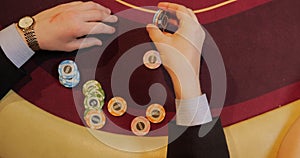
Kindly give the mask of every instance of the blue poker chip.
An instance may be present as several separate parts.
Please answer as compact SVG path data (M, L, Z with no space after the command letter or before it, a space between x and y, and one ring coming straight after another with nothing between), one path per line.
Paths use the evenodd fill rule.
M63 86L68 88L72 88L78 85L80 81L80 74L78 70L77 70L75 74L74 78L68 79L64 78L61 76L59 76L59 81Z
M78 72L78 68L75 62L71 60L65 60L63 61L59 64L58 71L60 77L66 79L70 79L74 78L77 72Z

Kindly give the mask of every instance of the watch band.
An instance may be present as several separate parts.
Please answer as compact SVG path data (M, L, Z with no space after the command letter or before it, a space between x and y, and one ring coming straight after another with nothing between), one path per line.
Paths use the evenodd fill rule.
M28 46L34 51L38 51L40 49L35 32L34 30L35 20L34 18L29 16L24 16L26 17L21 18L18 23L18 27L23 31L24 35L26 41Z
M24 30L24 34L26 41L28 45L32 50L37 51L40 49L35 33L35 32L32 26L29 28Z

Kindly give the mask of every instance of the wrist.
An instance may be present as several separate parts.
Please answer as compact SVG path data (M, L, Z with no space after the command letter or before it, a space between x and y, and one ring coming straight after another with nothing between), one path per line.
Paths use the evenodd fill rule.
M34 26L35 28L35 22L34 18L28 16L24 16L26 17L21 18L17 24L17 29L23 40L33 51L38 51L40 49L35 32Z
M171 77L173 84L174 89L176 98L179 99L187 99L194 98L198 96L202 95L202 93L199 79L198 78L196 75L189 75L185 74L187 75L176 76L178 75L171 75Z

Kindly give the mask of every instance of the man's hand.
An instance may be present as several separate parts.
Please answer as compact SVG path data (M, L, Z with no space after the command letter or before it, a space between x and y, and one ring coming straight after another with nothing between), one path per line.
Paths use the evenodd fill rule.
M173 34L162 32L155 26L151 24L147 25L147 30L151 39L160 53L162 60L164 66L170 75L172 79L174 86L176 97L178 99L186 99L195 97L201 95L200 83L199 82L200 61L202 48L205 37L205 33L192 10L185 7L181 5L170 3L159 3L158 7L176 15L179 21L178 26L178 30Z
M44 11L34 16L36 23L34 27L37 38L39 44L41 49L48 50L68 51L72 51L81 48L85 48L90 47L96 45L102 45L102 41L96 38L91 37L87 38L79 38L89 34L111 34L115 32L115 28L114 28L103 23L104 22L108 22L113 23L118 21L117 17L111 14L110 10L94 2L85 2L75 1L77 2L66 3Z

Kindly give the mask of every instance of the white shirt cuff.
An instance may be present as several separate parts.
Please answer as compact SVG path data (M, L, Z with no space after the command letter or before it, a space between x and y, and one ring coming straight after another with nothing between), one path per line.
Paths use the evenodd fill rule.
M0 45L5 54L12 62L15 66L19 68L34 55L34 51L30 48L28 46L23 40L21 36L18 32L16 27L14 23L6 28L0 31Z
M207 123L211 121L212 121L212 117L209 106L206 96L206 94L204 94L195 98L182 100L177 99L175 100L176 108L176 123L177 125L188 126L193 126Z

